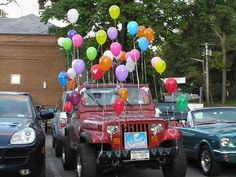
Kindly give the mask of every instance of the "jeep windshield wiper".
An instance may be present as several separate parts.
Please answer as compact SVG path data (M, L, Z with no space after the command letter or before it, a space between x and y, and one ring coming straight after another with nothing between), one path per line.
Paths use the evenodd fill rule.
M97 103L97 105L101 107L102 109L103 107L103 105L96 99L91 95L90 94L86 92L87 95L93 100Z

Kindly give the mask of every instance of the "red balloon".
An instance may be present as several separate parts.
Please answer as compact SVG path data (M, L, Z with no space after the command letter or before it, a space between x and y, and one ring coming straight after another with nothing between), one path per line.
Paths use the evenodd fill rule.
M97 80L100 80L102 77L104 73L104 72L99 64L96 64L92 66L90 72L93 78Z
M177 81L173 78L168 78L165 83L165 88L168 92L170 94L174 93L177 88Z
M113 104L114 111L118 114L120 114L124 109L125 105L125 101L121 98L116 98L116 99Z
M73 105L69 102L65 102L63 108L65 112L72 112L73 110Z

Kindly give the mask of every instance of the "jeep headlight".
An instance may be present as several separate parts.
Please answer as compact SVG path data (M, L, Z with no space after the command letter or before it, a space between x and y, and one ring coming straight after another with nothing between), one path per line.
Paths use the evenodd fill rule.
M107 126L107 133L109 133L111 135L115 134L119 132L119 128L118 125L109 125L111 126Z
M162 131L163 127L161 123L157 123L159 124L151 124L151 131L155 136L158 132L159 133Z
M14 133L12 137L11 136L10 144L29 144L35 141L36 135L35 130L33 128L27 127L29 128L25 128L18 132Z
M220 143L222 147L228 147L230 143L230 139L226 137L224 137L220 139Z

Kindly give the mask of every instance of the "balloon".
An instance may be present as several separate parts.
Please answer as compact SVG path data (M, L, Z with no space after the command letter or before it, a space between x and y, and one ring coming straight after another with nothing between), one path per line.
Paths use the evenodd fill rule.
M67 74L69 78L73 80L74 78L75 80L76 74L76 73L74 69L73 68L69 68L67 71Z
M67 112L72 112L73 110L73 105L69 102L65 102L63 106L64 111Z
M98 44L102 45L106 42L107 38L107 33L103 30L99 30L96 35L96 39L98 43Z
M113 104L114 111L118 114L119 114L124 110L125 104L124 100L121 98L116 98Z
M121 44L117 42L113 42L110 46L110 50L115 57L119 55L121 53L122 49Z
M117 78L120 82L125 81L128 76L129 70L128 72L128 68L124 65L120 65L116 68L115 73Z
M144 37L142 37L138 39L138 43L139 47L142 51L146 51L147 50L149 45L149 41Z
M75 34L72 38L73 46L76 48L80 48L83 43L83 37L79 34Z
M107 36L108 34L109 39L114 40L116 39L118 34L118 30L114 27L109 27L107 31Z
M154 57L151 59L151 63L154 68L156 64L160 59L161 61L161 58L159 57Z
M109 70L110 69L112 65L112 61L111 61L110 57L106 56L102 56L99 60L99 64L104 72Z
M79 59L74 59L72 62L72 67L77 74L82 74L85 68L85 64L83 60Z
M64 43L64 37L59 37L61 38L58 38L57 42L60 47L63 47Z
M128 98L128 89L126 88L120 88L118 92L119 97L123 99L123 100L127 100Z
M165 61L161 59L162 60L158 60L154 68L155 68L156 71L161 74L165 71L166 67L166 62Z
M71 90L73 90L74 89L76 85L76 81L74 80L68 80L67 83L67 87Z
M89 60L92 61L96 58L97 54L97 49L94 47L90 47L86 50L86 54Z
M177 81L173 78L169 77L171 78L168 78L165 82L165 88L168 92L170 94L174 93L176 91L177 87Z
M136 49L132 49L131 52L131 59L135 62L137 62L140 58L140 54L139 50Z
M186 111L188 106L188 100L187 96L183 95L179 95L176 100L176 104L179 111L182 112Z
M92 76L95 80L100 80L102 77L104 73L100 65L98 64L96 64L92 66L90 72Z
M78 92L74 91L70 94L69 98L70 102L73 106L77 106L81 100L80 94Z
M125 51L121 51L120 61L121 59L121 61L125 61L126 59L126 52Z
M78 19L79 15L79 14L77 10L75 9L70 9L67 13L67 17L69 21L69 22L73 24L74 22L75 24Z
M113 57L114 57L111 51L110 50L106 50L103 54L105 56L106 56L110 57L113 62Z
M114 19L114 20L118 18L120 13L120 8L116 5L112 5L109 9L109 13L112 19Z
M67 34L67 37L71 39L72 39L73 36L77 34L77 32L76 31L72 29L73 30L69 30Z
M137 33L138 29L138 23L135 21L131 21L127 24L127 28L128 32L129 33L133 36Z
M62 86L66 86L67 84L67 72L63 71L61 71L58 75L58 80L60 85Z
M127 63L126 61L126 66L128 69L128 70L130 73L133 72L134 68L135 70L135 62L129 57L126 59Z
M144 35L149 42L153 40L154 36L154 32L155 33L152 28L147 28L146 30L145 28Z
M68 38L64 38L64 41L63 46L66 51L70 50L72 46L72 42L70 38L66 37Z
M146 28L143 26L139 26L138 29L137 35L139 38L144 37L144 32Z

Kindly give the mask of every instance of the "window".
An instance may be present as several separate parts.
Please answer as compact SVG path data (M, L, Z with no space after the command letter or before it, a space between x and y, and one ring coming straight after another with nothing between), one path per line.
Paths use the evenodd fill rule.
M12 84L16 84L17 85L21 84L21 75L19 74L11 74L11 79L10 83Z

